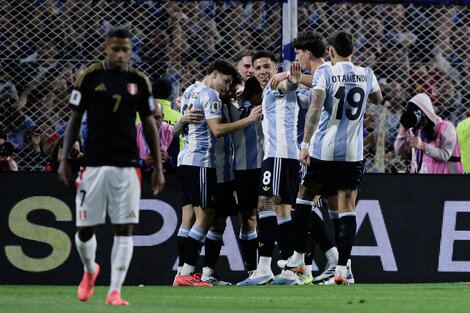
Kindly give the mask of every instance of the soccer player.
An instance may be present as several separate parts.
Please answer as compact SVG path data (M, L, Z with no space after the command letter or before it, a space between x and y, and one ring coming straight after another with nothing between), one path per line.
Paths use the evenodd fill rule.
M347 284L347 265L356 232L355 205L358 188L361 182L363 173L363 145L362 126L367 100L378 105L382 100L382 95L376 78L371 69L355 66L351 62L352 56L355 52L352 35L344 31L339 31L332 35L329 41L330 46L329 53L332 65L319 68L315 73L313 81L313 93L312 102L307 113L303 138L299 159L301 163L308 166L308 171L303 183L300 188L296 202L294 219L295 239L294 253L287 263L286 268L295 271L302 271L304 264L305 243L308 232L308 222L310 218L312 202L321 187L331 182L335 182L338 194L339 225L337 246L339 254L338 265L335 270L334 282L338 284Z
M217 180L215 165L215 148L216 138L224 136L245 127L259 118L261 114L260 109L254 109L248 117L233 123L222 123L222 104L218 94L228 91L229 87L237 73L234 67L225 60L215 60L207 67L206 76L202 82L197 82L186 89L181 100L182 114L191 106L196 109L200 109L205 118L198 124L188 124L185 138L185 145L178 157L178 174L180 179L182 192L188 203L192 204L196 218L195 222L188 234L186 242L187 247L184 257L184 264L174 283L175 286L211 286L211 284L202 282L200 276L194 273L196 262L209 230L213 226L215 214L215 196Z
M271 268L271 262L278 221L276 211L282 212L283 217L288 217L295 197L299 176L298 148L296 143L298 106L295 92L301 77L301 66L296 62L291 65L288 78L279 84L277 89L270 89L269 80L277 71L276 59L272 53L267 51L258 51L252 57L256 77L258 77L261 85L264 89L262 105L263 111L262 127L264 136L264 155L262 163L258 206L259 252L260 256L257 268L247 279L239 283L239 285L260 285L270 283L274 278Z
M243 256L245 268L248 273L256 269L257 261L257 248L258 244L257 233L257 213L258 193L262 159L263 159L263 136L261 119L234 133L232 135L234 158L233 164L241 227L239 235L241 251ZM259 106L261 103L262 88L257 78L253 77L248 79L245 83L243 94L238 101L232 101L229 107L229 115L231 123L247 117L255 106Z
M233 169L232 144L232 139L230 135L226 135L218 138L215 147L217 184L215 197L216 201L216 212L214 224L208 233L205 242L205 255L201 279L204 282L217 286L231 285L231 283L221 280L218 277L214 272L215 266L220 255L220 252L223 245L223 234L225 230L227 217L236 214L236 206L235 185ZM241 75L236 75L233 79L228 92L221 93L222 109L222 121L225 123L229 122L229 115L228 106L236 96L237 90L242 81Z
M296 55L296 61L300 64L302 69L306 75L302 74L301 83L309 89L300 88L296 90L298 103L300 107L298 122L298 133L297 140L299 148L303 139L305 121L305 117L311 102L312 94L311 84L313 76L309 74L314 72L321 66L331 66L331 62L325 62L323 58L327 43L323 36L317 32L311 31L304 31L297 36L292 42ZM333 273L338 260L338 253L336 248L328 237L323 220L315 213L312 217L310 231L311 236L314 242L318 244L327 257L327 264L323 273L315 278L315 282L324 280L329 278ZM337 217L337 204L336 189L333 187L325 186L320 193L327 201L332 212L331 217ZM308 250L306 256L306 269L304 274L299 274L300 283L309 283L314 281L311 270L313 258L313 250ZM275 75L270 84L274 86L287 77L287 72L283 72ZM306 167L302 165L301 172L301 182L307 171ZM283 260L279 260L278 265L284 269L287 257ZM311 244L308 246L312 249L315 247ZM315 207L316 206L312 206L312 211Z
M241 76L242 80L242 85L244 85L247 80L252 77L253 77L253 68L251 52L247 50L243 50L236 54L235 59L235 63L236 63L235 67L238 72Z
M111 255L111 281L106 303L112 305L129 305L129 302L122 300L120 293L133 254L133 241L132 237L133 225L139 223L140 179L139 159L136 141L135 119L137 110L142 118L144 133L154 161L154 170L152 174L152 187L155 195L163 188L164 183L157 127L153 116L154 102L149 81L145 75L127 64L132 50L132 35L124 28L112 28L108 33L104 47L107 57L105 61L95 64L79 73L75 87L70 97L70 106L73 110L64 139L63 152L67 156L79 133L83 113L87 112L88 125L85 156L85 162L76 181L76 222L78 229L75 239L78 252L83 263L85 272L78 288L78 297L82 302L87 300L93 295L93 287L100 270L99 265L95 263L96 242L95 233L97 225L105 223L106 212L108 212L115 234ZM70 177L70 165L67 157L62 157L58 172L60 180L67 184Z

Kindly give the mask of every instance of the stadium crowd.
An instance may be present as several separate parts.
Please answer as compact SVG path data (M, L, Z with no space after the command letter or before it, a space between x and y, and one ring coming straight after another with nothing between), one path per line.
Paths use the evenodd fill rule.
M233 60L233 56L243 49L257 50L264 49L275 52L278 59L281 51L281 2L245 1L175 1L35 0L0 0L0 127L14 147L12 157L21 171L41 171L49 165L53 148L65 131L66 122L71 111L66 106L77 72L103 57L102 46L106 32L113 26L123 25L134 34L131 63L154 80L160 77L167 77L172 83L172 94L169 98L173 105L184 89L204 76L204 69L213 59L222 58ZM457 6L426 6L395 4L359 4L298 1L298 31L313 29L326 36L340 27L352 33L356 41L355 63L371 67L379 80L386 101L390 102L390 106L369 105L364 123L366 170L377 171L377 158L385 160L385 172L409 172L408 158L396 155L393 146L398 133L400 116L411 96L417 92L424 92L429 95L439 117L456 125L465 119L469 111L470 59L470 8Z

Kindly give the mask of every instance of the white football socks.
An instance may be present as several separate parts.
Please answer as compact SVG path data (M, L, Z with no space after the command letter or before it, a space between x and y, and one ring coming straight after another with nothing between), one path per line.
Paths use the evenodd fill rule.
M209 267L203 267L202 272L202 277L206 277L213 276L214 274L214 269L213 269Z
M180 275L181 276L187 276L192 274L195 270L195 266L190 265L186 263L185 262L181 270Z
M96 268L95 267L95 261L97 242L94 234L88 241L84 242L80 240L77 232L75 236L75 243L82 262L84 266L84 271L92 274L95 273Z
M272 257L260 256L259 261L257 268L257 270L258 270L264 273L270 273L271 271L271 263Z
M112 291L117 290L120 294L122 285L126 277L129 266L132 258L133 250L133 236L115 236L111 254L111 281L108 296Z
M331 266L335 265L339 262L338 261L339 256L338 251L336 247L331 247L326 253L325 251L325 255L327 259L328 264Z

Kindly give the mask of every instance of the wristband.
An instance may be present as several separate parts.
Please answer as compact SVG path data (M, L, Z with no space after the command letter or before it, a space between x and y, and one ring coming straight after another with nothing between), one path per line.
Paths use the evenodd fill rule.
M308 150L309 146L309 143L305 142L302 142L301 145L301 149L303 149Z

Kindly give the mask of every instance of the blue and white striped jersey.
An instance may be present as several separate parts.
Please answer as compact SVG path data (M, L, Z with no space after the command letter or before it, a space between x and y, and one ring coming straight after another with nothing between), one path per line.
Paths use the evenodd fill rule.
M293 159L298 159L299 150L297 144L297 123L299 107L297 103L296 92L291 92L287 94L282 94L275 90L271 90L269 82L263 93L262 109L263 117L262 125L264 137L264 160L271 157Z
M217 183L222 183L229 182L234 180L233 167L232 144L232 139L230 135L228 135L221 137L217 138L216 146L215 150L216 158L216 165ZM228 119L229 114L227 106L224 104L222 104L222 122L225 123L230 122Z
M369 94L379 90L379 86L376 78L371 68L366 68L354 65L350 62L339 62L333 66L320 66L315 73L313 81L313 90L324 90L326 93L326 98L318 127L313 136L310 145L310 153L313 158L329 161L347 161L354 162L363 160L363 119Z
M215 151L216 138L212 133L207 123L207 119L222 118L222 104L218 92L213 89L208 87L203 82L197 82L187 88L183 94L181 101L181 114L184 114L190 104L192 104L194 109L201 109L204 117L200 124L195 124L191 123L187 125L187 129L184 134L183 139L185 144L178 156L178 166L184 165L213 168L216 166Z
M306 115L308 111L311 102L312 96L312 89L302 89L300 88L296 90L297 102L299 106L298 120L297 125L297 142L299 149L301 144L303 140L305 121Z
M233 161L234 170L248 170L261 168L261 164L263 159L263 132L260 119L244 128L232 134L231 133L234 149L234 163ZM241 100L237 103L232 103L229 108L229 118L230 122L235 122L246 117L250 114L252 107L251 103L247 100L242 102Z

